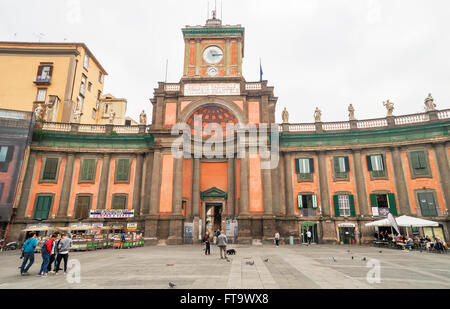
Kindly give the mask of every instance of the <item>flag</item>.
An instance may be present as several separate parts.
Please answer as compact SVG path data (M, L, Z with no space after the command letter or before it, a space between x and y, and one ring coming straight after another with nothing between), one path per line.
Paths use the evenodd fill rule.
M387 218L390 222L392 226L396 230L399 235L400 233L400 231L396 221L393 215L389 212L388 216L387 217Z
M263 72L262 68L261 59L260 60L260 81L262 81Z

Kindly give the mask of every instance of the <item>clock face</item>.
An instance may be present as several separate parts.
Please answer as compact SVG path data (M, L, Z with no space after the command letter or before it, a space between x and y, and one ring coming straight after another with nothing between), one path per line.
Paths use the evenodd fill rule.
M208 68L207 72L208 76L213 77L217 75L218 73L218 69L215 67L211 67L209 68Z
M207 48L206 48L203 53L203 57L204 61L210 64L217 64L222 60L223 56L223 52L219 47L215 46L211 46Z

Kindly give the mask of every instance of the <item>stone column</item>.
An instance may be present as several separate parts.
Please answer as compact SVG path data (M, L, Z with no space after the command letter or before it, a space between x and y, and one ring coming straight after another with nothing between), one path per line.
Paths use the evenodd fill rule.
M401 154L399 147L394 147L392 151L392 159L393 165L395 186L396 190L397 210L399 215L411 215L411 210L408 195L407 183L406 182L402 163Z
M24 179L20 200L17 213L17 217L18 219L22 219L25 217L28 204L29 204L30 199L29 199L31 188L32 182L34 178L33 176L34 172L37 155L36 151L31 151L28 161L28 164L26 169L26 173Z
M133 187L133 197L132 206L135 212L135 216L139 216L140 215L141 193L142 184L143 164L143 158L142 154L137 154L136 160L135 173L135 177Z
M159 201L161 181L161 173L162 169L161 164L161 160L162 156L160 150L155 150L153 158L152 174L151 179L150 204L149 214L146 218L145 227L145 233L146 241L150 244L156 244L157 242L158 212L159 214Z
M361 155L361 150L353 150L353 158L355 173L355 177L356 191L358 204L359 214L366 216L370 216L369 202L366 187L366 181L364 175L364 170Z
M323 152L319 152L318 157L318 164L319 172L318 170L319 177L320 195L322 215L325 217L331 216L331 209L329 189L328 182L328 176L326 162L326 154Z
M151 190L153 165L154 153L148 153L146 159L146 170L144 182L144 192L143 196L141 200L141 204L143 205L142 214L145 216L149 214L150 206Z
M100 176L99 190L97 204L97 209L105 209L106 207L106 200L108 187L109 177L110 165L110 161L111 159L110 154L104 154L102 162L101 177Z
M440 178L439 177L441 187L443 192L445 203L445 207L447 210L447 215L450 208L450 174L448 157L448 153L446 148L444 144L434 144L433 147L435 154L437 165L437 170L439 174Z
M70 197L72 184L73 173L74 161L74 157L75 157L74 153L69 153L66 157L66 162L63 179L60 198L57 215L58 218L63 219L67 219L68 214L67 214Z
M286 215L287 217L291 217L295 215L294 203L293 198L293 186L292 175L293 171L292 166L292 155L288 152L287 151L284 155L285 178L285 182L286 210Z
M271 184L272 198L272 202L273 214L276 216L280 216L282 213L281 204L282 206L282 200L281 196L282 192L282 183L280 174L280 170L282 167L282 159L280 155L278 166L275 168L271 170Z
M274 236L275 232L275 216L273 215L272 200L272 188L271 169L261 169L263 193L263 206L264 210L263 221L263 242L273 243Z
M229 157L227 166L228 168L228 174L227 172L228 178L228 200L227 198L228 206L228 210L227 217L234 218L235 214L235 163L234 158L230 158Z
M192 192L192 203L191 208L192 216L195 217L200 217L200 187L201 163L199 158L194 158L193 161Z
M247 149L245 152L245 157L240 159L240 198L239 205L238 227L238 242L244 244L250 244L252 239L251 228L251 220L249 212L249 155Z
M170 220L169 235L167 242L167 244L182 244L183 221L182 210L182 188L183 166L183 158L174 158L173 177L173 181L172 204L172 215Z
M196 57L195 66L195 76L199 76L201 72L201 67L200 69L202 56L201 51L201 44L200 39L196 39L195 42L196 42L195 51L195 59Z

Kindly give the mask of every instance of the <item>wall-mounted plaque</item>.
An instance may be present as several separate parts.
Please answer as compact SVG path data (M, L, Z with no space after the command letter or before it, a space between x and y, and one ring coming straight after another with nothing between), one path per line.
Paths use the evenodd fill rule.
M221 95L240 95L240 83L198 83L194 84L184 84L184 96L199 96L216 95L220 96Z

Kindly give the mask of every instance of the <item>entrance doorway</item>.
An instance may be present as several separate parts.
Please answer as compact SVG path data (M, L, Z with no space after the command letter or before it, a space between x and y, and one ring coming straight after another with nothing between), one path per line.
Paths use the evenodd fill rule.
M356 244L355 231L355 227L341 227L339 228L340 232L340 239L343 244Z
M307 243L308 241L307 235L307 231L310 231L311 233L311 243L315 243L316 244L318 243L317 234L317 225L316 223L304 222L302 223L301 224L301 229L302 243Z
M222 218L222 204L216 203L206 203L205 207L206 213L206 220L205 218L206 225L205 225L207 230L209 230L213 235L216 230L221 230Z

